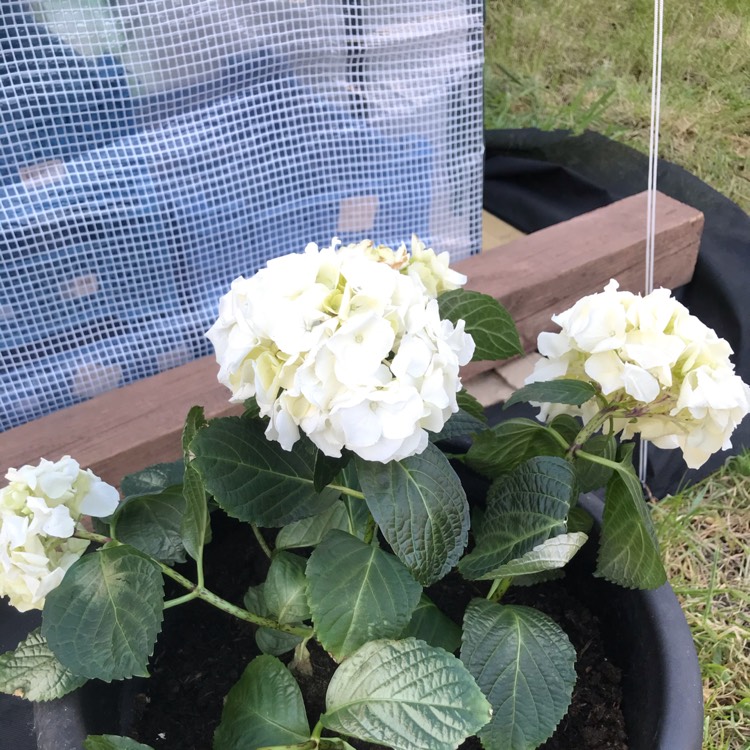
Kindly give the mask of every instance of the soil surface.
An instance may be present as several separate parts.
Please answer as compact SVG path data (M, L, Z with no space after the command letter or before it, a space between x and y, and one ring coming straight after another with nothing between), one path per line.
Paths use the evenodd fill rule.
M166 610L163 629L151 665L151 678L143 682L143 692L137 695L139 719L130 735L158 750L210 750L214 731L220 718L224 697L252 658L258 654L253 628L199 601ZM553 736L542 746L543 750L628 750L621 711L620 670L606 659L598 620L572 593L563 580L523 588L510 588L502 602L535 606L563 626L576 650L578 679L570 709ZM213 514L213 542L206 547L206 581L223 597L240 605L246 588L264 580L268 563L260 551L249 527L219 514ZM323 711L326 687L336 665L323 650L313 644L310 650L314 669L312 679L298 676L312 727ZM428 590L429 596L459 624L468 600L481 593L454 573ZM380 746L348 739L357 750L383 750ZM461 750L480 750L481 744L472 737L461 746ZM185 575L192 576L189 564L185 566Z

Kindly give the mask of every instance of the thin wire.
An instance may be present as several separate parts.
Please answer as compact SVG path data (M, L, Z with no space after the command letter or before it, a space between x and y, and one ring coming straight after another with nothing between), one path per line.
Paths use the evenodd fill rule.
M658 160L662 70L663 44L663 16L664 4L663 0L654 0L654 30L652 64L651 111L647 197L646 238L645 279L644 287L646 295L653 290L654 282L655 239L656 229L655 223L656 207ZM648 441L641 439L639 457L639 477L641 482L645 484L648 464Z

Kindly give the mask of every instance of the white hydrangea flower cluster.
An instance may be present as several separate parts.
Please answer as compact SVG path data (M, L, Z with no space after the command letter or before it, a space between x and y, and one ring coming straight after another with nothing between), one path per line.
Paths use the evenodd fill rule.
M232 391L231 401L240 402L255 396L262 415L271 418L265 435L290 450L303 431L324 454L338 457L345 447L367 460L387 462L422 452L428 445L427 430L437 432L457 409L456 394L461 385L457 368L471 360L475 344L461 321L456 325L439 317L437 295L465 284L466 277L448 268L448 253L437 255L413 236L410 255L403 245L397 251L365 241L339 248L337 239L327 248L309 244L303 254L289 254L272 260L252 278L237 278L220 302L219 317L207 334L215 348L220 369L218 379Z
M597 385L610 403L623 403L636 418L615 419L615 428L625 440L638 433L661 448L680 448L688 467L698 468L716 451L731 447L730 435L750 410L750 388L736 375L730 359L731 347L662 288L644 296L618 290L618 282L611 280L603 292L582 298L570 309L552 318L562 329L559 333L541 333L538 339L538 349L543 356L526 382L544 381L559 378L587 380ZM601 408L595 398L580 407L543 403L539 419L548 420L561 413L580 415L586 423Z
M8 596L11 605L22 612L32 609L42 609L46 595L60 584L66 571L83 553L90 542L72 537L76 523L82 514L103 517L113 513L119 501L118 491L87 470L83 471L75 460L66 455L56 463L42 458L38 466L27 465L7 472L8 485L0 489L0 596Z

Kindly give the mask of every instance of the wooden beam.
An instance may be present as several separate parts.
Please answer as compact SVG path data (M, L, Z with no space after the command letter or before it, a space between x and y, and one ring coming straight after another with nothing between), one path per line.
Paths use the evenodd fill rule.
M207 357L102 395L0 434L0 470L38 461L41 456L54 460L67 453L111 483L118 484L122 476L152 463L177 459L180 454L180 436L184 417L192 404L204 405L208 418L241 412L240 407L228 404L228 391L216 381L217 365L212 357ZM579 296L599 290L612 276L619 279L623 288L638 291L643 285L646 197L642 194L541 231L455 265L469 277L468 287L500 298L517 320L526 346L532 347L538 333L548 327L550 315L571 305ZM689 281L694 267L703 220L701 213L661 195L657 204L656 283L674 287Z
M228 403L229 391L216 381L217 367L214 357L206 357L95 397L90 400L53 413L0 434L0 476L8 467L37 462L41 456L53 460L68 454L111 484L118 484L123 476L154 463L175 460L181 456L180 437L185 418L190 407L197 404L202 405L208 418L242 413L242 407Z
M611 278L618 280L621 289L642 293L645 286L645 225L647 193L643 192L610 205L534 233L456 263L455 268L468 276L467 288L489 294L504 304L517 324L525 351L534 350L539 332L558 329L550 320L552 314L564 311L581 297L601 290ZM675 288L688 282L693 276L704 221L702 213L663 194L658 194L656 208L655 287ZM462 371L467 378L496 366L497 362L472 363Z

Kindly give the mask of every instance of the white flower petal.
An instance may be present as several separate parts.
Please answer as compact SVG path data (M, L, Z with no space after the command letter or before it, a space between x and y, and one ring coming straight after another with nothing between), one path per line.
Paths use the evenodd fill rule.
M591 355L585 362L585 373L600 386L604 394L608 395L624 388L624 364L615 351L608 351Z
M46 470L41 472L38 476L38 487L44 495L53 500L61 498L65 493L70 491L71 486L77 477L80 469L79 464L67 455Z
M95 517L106 517L114 513L118 505L120 497L118 492L115 488L96 477L91 472L87 472L93 477L88 492L83 498L80 504L80 513Z
M539 352L543 357L554 358L559 358L564 356L571 350L571 339L562 333L542 332L537 339L537 347Z
M660 390L660 386L658 380L646 370L638 366L627 363L623 365L622 379L626 393L642 403L650 403L658 397Z
M395 340L395 332L386 320L371 314L352 317L335 332L325 345L335 356L334 371L339 382L346 386L354 387L371 383L384 360L388 357Z
M75 528L75 523L70 514L69 509L65 506L57 506L51 510L44 521L41 531L50 536L63 538L67 538L73 535Z

